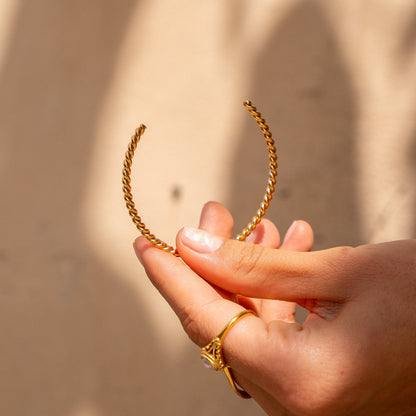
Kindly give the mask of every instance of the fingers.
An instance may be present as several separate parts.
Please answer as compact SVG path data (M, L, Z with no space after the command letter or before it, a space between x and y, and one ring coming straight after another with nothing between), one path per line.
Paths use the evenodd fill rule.
M221 203L210 201L203 208L200 220L199 228L221 237L229 239L232 238L233 224L233 219L231 214ZM259 244L270 247L278 248L280 244L280 235L275 225L270 221L264 218L246 240L255 244Z
M296 305L292 303L270 300L255 299L239 296L237 297L222 290L221 295L234 300L245 308L255 310L260 317L267 323L275 319L281 319L290 322L294 322L294 316L296 309ZM231 238L233 225L233 220L231 215L227 209L222 205L216 202L209 202L203 207L199 228L203 229L219 236L226 238ZM246 240L253 243L274 248L278 248L280 244L280 236L275 224L264 218ZM304 241L311 241L311 239L303 238L305 228L301 224L291 233L294 238L286 235L286 239L293 248L298 247L301 251L305 245Z
M334 300L339 301L346 298L350 286L349 277L355 261L352 248L341 247L310 253L298 253L290 251L273 249L254 244L224 239L207 233L201 230L185 228L177 236L177 247L181 256L190 267L210 282L228 291L250 297L269 298L291 301L313 298Z
M292 223L286 234L283 242L281 248L290 251L307 252L312 249L314 240L313 231L310 225L306 222L301 220L297 220Z
M231 301L224 299L212 286L197 275L179 259L152 246L143 236L135 240L135 250L147 273L152 282L171 306L179 318L186 332L193 342L202 347L218 335L230 320L245 308ZM258 351L266 350L268 343L268 325L258 317L248 315L231 328L224 341L224 351L226 362L238 373L247 374L249 378L255 379L256 368L260 365L257 361ZM297 326L297 324L288 324L288 327L281 330L282 341L287 338L286 334L293 331L291 325ZM281 353L291 350L282 346ZM241 348L242 344L249 347Z
M267 323L278 318L289 322L294 322L294 317L296 309L296 304L292 303L268 299L257 299L241 296L237 296L238 303L246 308L255 310L262 319ZM272 222L264 218L246 240L249 242L267 247L278 248L280 244L280 236L278 230Z
M225 238L231 238L233 229L233 219L230 213L222 204L212 201L205 204L201 214L199 228ZM280 243L280 238L278 230L273 223L267 220L263 220L249 236L254 244L261 244L272 247L278 247ZM259 300L249 302L250 308L258 312L261 310L260 305L261 301ZM224 290L219 293L224 297L228 299L237 301L237 298L232 294L228 293ZM219 291L221 289L215 288Z
M135 249L150 279L177 314L186 332L193 341L201 347L205 345L221 332L221 331L230 320L245 308L224 298L208 283L201 278L179 259L152 246L143 236L135 241ZM231 328L224 341L223 348L226 361L235 371L237 375L242 374L256 383L259 376L259 368L266 364L258 361L259 351L265 351L270 349L269 329L267 324L258 317L248 315ZM275 360L288 364L288 354L292 354L294 350L289 344L290 334L299 331L297 324L287 324L279 330L277 341L279 347L275 353ZM251 386L242 382L244 389ZM273 329L273 337L278 332Z
M233 219L230 213L223 205L212 201L205 204L202 211L200 221L199 228L209 232L216 235L226 238L231 238L233 229Z
M240 305L223 298L217 290L197 275L179 259L169 254L155 248L143 238L138 238L135 243L135 249L151 280L175 311L191 339L200 346L205 345L220 332L228 321L243 309ZM266 408L271 400L268 393L248 380L258 381L258 368L261 363L257 362L258 351L267 349L269 339L267 322L253 316L249 316L233 328L227 336L224 345L224 352L227 364L231 365L240 384ZM227 210L218 204L210 203L205 206L201 216L201 228L214 232L222 238L227 238L231 235L232 219ZM271 245L277 248L280 240L276 227L270 221L262 221L253 234L252 241L257 244ZM281 340L280 351L275 358L280 356L282 362L288 364L287 351L293 352L293 348L283 345ZM286 327L282 328L279 334L282 340L288 339L288 334L298 329L297 324L291 324ZM285 308L284 302L277 302L279 311ZM248 344L248 339L253 348L245 349L240 346ZM278 319L280 315L276 313L273 319Z
M280 246L280 236L279 232L276 227L272 222L267 219L263 219L257 226L253 232L247 237L245 241L248 242L261 245L266 247L277 248Z
M313 244L313 232L309 224L303 221L295 221L288 230L283 241L281 248L286 250L301 251L310 251ZM259 302L260 317L267 322L271 322L276 319L287 322L295 322L296 303L290 302L267 299L264 299ZM254 301L252 298L243 298L247 303L247 305ZM279 246L270 246L268 247L277 248ZM245 305L241 301L240 304Z

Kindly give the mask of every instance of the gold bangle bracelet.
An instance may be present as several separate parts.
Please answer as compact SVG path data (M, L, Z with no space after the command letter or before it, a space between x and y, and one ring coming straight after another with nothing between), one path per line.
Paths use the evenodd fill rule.
M236 239L242 241L253 231L260 222L269 206L275 189L277 173L277 159L276 150L269 127L256 108L248 99L243 104L256 121L265 139L269 155L269 171L267 185L265 193L260 205L255 215L245 228L236 237ZM146 226L139 215L133 200L131 185L131 174L132 160L138 143L146 128L142 123L135 131L129 144L125 157L122 174L123 176L122 180L124 197L128 211L134 223L143 236L156 247L179 257L179 255L176 249L156 237Z

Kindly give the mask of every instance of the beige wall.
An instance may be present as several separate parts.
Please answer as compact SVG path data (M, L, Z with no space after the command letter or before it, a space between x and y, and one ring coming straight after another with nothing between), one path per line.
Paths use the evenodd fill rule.
M250 97L264 114L279 144L279 193L268 214L284 231L294 218L308 219L316 230L316 248L415 236L416 172L416 3L412 0L255 0L166 1L160 0L79 0L57 1L0 0L0 414L9 416L212 415L262 415L254 403L236 398L221 375L208 373L199 363L198 350L189 343L172 313L148 282L130 247L137 234L124 207L121 192L121 163L130 136L141 121L149 126L138 153L134 171L135 199L147 224L162 238L172 242L177 229L185 224L196 224L202 204L209 199L221 200L233 211L239 229L251 218L264 191L266 150L255 125L240 103Z

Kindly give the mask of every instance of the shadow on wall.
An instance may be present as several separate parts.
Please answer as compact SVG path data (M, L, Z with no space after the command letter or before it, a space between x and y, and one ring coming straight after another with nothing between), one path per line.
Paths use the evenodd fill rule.
M0 378L0 414L11 415L72 415L81 403L91 403L100 415L170 414L175 387L170 388L153 368L156 361L168 379L167 367L141 306L123 283L101 264L85 241L80 207L84 198L84 180L89 170L96 120L112 74L115 57L133 9L142 6L138 0L60 3L50 0L41 3L21 2L8 54L0 76L0 122L1 146L6 152L0 202L2 239L0 247L1 286L0 290L1 370L7 377ZM348 224L350 240L358 240L355 219L353 150L354 116L350 86L328 26L318 7L306 2L292 12L265 46L253 71L252 98L266 114L278 141L280 160L279 196L269 215L284 227L294 218L305 218L322 231L321 244L336 241L339 224ZM263 172L256 173L256 167L264 165L265 151L254 122L249 119L240 133L242 145L236 159L232 210L237 213L237 224L248 218L258 206L253 199L264 180ZM196 383L186 356L170 367L172 372L187 367L183 388L195 389ZM190 404L203 414L197 395L191 395ZM219 381L213 388L217 394L230 396Z
M315 2L305 1L297 4L282 21L259 53L252 71L251 91L249 95L270 126L277 144L279 164L276 198L266 215L276 223L283 234L293 220L302 219L308 220L316 231L315 249L340 244L357 244L361 242L356 196L356 179L354 139L356 124L355 99L347 72L338 48L334 34L319 5ZM261 169L266 163L267 154L264 144L260 141L259 132L255 122L247 117L246 121L239 134L239 144L234 164L229 203L230 209L234 213L238 229L242 228L255 212L263 194L262 185L266 183L267 171Z
M137 301L126 287L102 265L86 244L82 225L81 204L84 198L84 179L88 173L97 113L113 71L114 59L133 8L138 7L138 0L84 2L80 1L60 2L45 0L41 2L21 2L4 65L0 74L0 119L1 151L5 152L1 188L0 295L1 358L0 399L0 415L74 415L80 403L93 403L100 415L136 415L145 404L154 402L158 390L146 388L156 384L158 376L149 371L143 380L143 365L162 357ZM146 344L141 338L146 333Z
M0 415L62 416L123 415L214 414L228 407L239 415L252 414L255 404L243 403L229 391L225 380L212 382L199 362L197 348L192 351L193 360L183 351L174 361L166 352L166 346L159 347L145 310L126 284L97 257L85 238L83 211L85 196L85 179L89 174L97 120L100 115L101 103L111 82L118 51L133 11L143 10L144 0L113 0L60 2L45 0L41 2L20 2L7 55L0 73L0 134L1 140L0 227L2 234L0 245L0 330ZM212 395L218 399L214 404L208 401Z
M416 53L416 9L415 7L413 15L409 20L407 28L403 31L404 35L398 52L398 61L402 71L412 71L412 66ZM414 127L410 133L412 138L409 141L410 146L407 150L409 170L412 172L412 178L408 178L415 183L416 179L416 121ZM416 215L413 217L415 218L413 226L413 237L416 238ZM414 74L413 79L416 79L416 71L413 69ZM416 208L416 199L412 204ZM416 98L415 96L414 108L416 108Z
M84 179L89 172L94 132L101 103L111 79L116 55L133 10L142 6L141 0L60 2L45 0L41 2L21 2L4 65L0 74L0 134L1 140L0 227L3 238L0 242L0 369L0 415L74 415L80 403L91 403L99 415L172 414L176 390L189 388L189 406L195 406L195 414L207 414L200 396L196 394L201 388L188 357L181 356L176 363L167 363L144 314L144 310L127 286L101 264L85 241L81 211L84 198ZM352 90L332 32L319 6L306 0L294 8L264 46L252 71L252 99L264 114L277 140L280 163L277 199L267 214L284 230L294 218L307 218L318 231L316 248L334 244L354 244L360 241L355 194L354 138L356 119ZM264 166L267 154L255 123L249 117L238 135L241 143L234 164L230 205L240 229L256 209L263 191L258 185L265 183L265 173L258 168ZM229 396L230 392L215 378L215 397ZM180 371L180 383L173 383L175 373ZM162 373L154 370L156 361Z

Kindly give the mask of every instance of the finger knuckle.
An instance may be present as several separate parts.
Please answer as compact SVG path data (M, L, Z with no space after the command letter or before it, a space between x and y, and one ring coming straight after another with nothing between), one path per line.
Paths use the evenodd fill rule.
M181 318L182 325L186 333L191 340L193 342L198 345L202 345L203 343L201 335L201 331L200 326L201 328L200 316L194 312L190 307L188 310L184 310L182 320Z
M179 317L183 327L188 336L191 340L193 342L201 347L205 345L212 337L215 330L212 326L212 321L208 319L211 315L211 310L216 307L214 306L212 301L205 304L195 303L191 303L187 305L182 309L182 313Z

